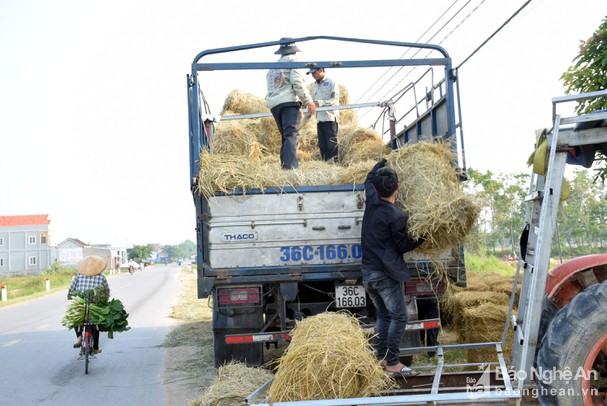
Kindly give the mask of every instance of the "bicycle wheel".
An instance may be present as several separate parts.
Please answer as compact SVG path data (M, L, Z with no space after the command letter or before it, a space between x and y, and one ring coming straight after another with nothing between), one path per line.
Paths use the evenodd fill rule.
M83 339L84 349L85 371L85 374L88 374L89 366L89 357L92 351L93 346L92 345L92 335L91 326L87 325L84 330L83 335L84 335Z

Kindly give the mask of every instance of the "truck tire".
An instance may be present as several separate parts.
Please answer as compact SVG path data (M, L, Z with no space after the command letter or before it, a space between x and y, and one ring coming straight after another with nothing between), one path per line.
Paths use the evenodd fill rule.
M537 359L538 387L538 397L542 405L572 406L604 404L607 378L607 282L588 287L557 313L545 334Z

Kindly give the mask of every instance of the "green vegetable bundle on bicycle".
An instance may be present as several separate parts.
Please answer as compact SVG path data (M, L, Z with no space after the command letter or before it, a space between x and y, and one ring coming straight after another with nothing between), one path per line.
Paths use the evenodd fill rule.
M128 321L128 315L121 301L117 299L109 300L110 290L107 280L102 273L108 264L99 256L87 256L76 265L78 273L73 279L70 285L67 297L71 302L61 323L69 329L74 329L78 338L73 347L78 348L82 345L82 327L85 322L98 325L94 331L94 354L102 352L99 348L99 331L106 331L109 339L113 339L113 332L121 332L129 330ZM85 320L87 303L88 305L88 320Z

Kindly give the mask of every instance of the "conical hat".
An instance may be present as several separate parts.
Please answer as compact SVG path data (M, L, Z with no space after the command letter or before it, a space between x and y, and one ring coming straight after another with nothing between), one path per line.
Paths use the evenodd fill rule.
M92 276L100 274L105 270L106 266L106 261L102 258L98 256L91 255L84 258L78 263L77 267L77 271L81 274L85 276Z

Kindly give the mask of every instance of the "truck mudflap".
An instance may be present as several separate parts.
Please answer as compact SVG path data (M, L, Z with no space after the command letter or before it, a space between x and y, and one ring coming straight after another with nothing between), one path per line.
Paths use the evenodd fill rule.
M257 333L235 334L226 334L225 339L226 344L245 344L265 342L290 341L291 337L290 331L284 331L280 332L273 332L269 333L265 332ZM408 321L404 331L424 330L438 328L440 327L440 319L428 319L424 320ZM370 334L375 334L375 324L369 324L364 326L363 325L363 330Z

